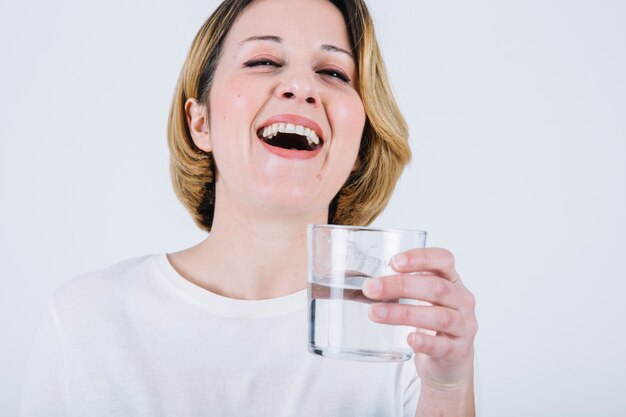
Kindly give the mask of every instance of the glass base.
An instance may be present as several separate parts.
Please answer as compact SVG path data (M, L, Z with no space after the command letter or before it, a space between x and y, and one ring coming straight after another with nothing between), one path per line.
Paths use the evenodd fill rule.
M309 345L309 352L320 356L337 359L349 360L367 362L399 362L408 360L412 358L413 353L397 352L387 352L353 349L340 349L322 348L317 346Z

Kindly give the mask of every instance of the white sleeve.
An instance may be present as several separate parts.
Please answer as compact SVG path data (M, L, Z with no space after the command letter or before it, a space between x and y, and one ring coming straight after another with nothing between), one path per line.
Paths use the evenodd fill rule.
M61 337L53 304L50 302L38 326L23 374L20 394L19 417L34 417L38 416L55 417L65 416L65 381L63 349L61 342Z

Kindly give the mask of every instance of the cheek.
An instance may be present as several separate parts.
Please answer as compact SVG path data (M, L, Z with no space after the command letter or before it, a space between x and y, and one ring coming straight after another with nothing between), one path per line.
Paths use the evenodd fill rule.
M332 175L333 179L329 184L333 191L333 196L339 190L355 166L365 123L365 111L360 97L356 93L352 96L344 97L332 101L333 106L329 108L327 112L333 133L333 150L330 155L333 160L334 171Z
M351 146L356 146L355 155L358 150L365 123L365 113L362 101L356 93L342 101L335 101L334 109L328 112L331 119L330 121L333 127L334 132L336 136L340 137L345 144Z
M214 83L214 85L222 86L211 89L210 105L211 113L214 119L222 122L226 122L230 119L240 118L244 114L246 114L245 110L249 107L249 98L246 92L245 86L240 83L234 82L228 83Z

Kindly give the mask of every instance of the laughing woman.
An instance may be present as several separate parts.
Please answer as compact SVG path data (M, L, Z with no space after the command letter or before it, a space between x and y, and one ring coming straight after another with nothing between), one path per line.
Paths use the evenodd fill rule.
M394 257L395 276L372 279L365 284L365 295L375 300L410 298L430 301L431 307L373 304L370 319L383 323L431 329L433 334L413 333L407 341L416 354L413 361L379 364L330 360L306 352L306 224L314 223L367 225L382 211L410 155L406 125L391 94L370 17L363 0L228 0L223 2L198 32L182 70L171 109L168 134L173 182L177 194L202 229L210 232L204 242L180 252L136 258L71 281L53 295L39 330L22 387L21 416L42 416L462 416L474 416L473 371L473 341L477 329L473 297L458 278L451 253L439 248L415 249Z

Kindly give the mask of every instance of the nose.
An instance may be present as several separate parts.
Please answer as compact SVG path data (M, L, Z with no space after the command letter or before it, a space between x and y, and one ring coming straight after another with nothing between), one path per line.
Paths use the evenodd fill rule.
M305 74L293 74L293 73L284 77L276 88L275 94L279 99L290 100L299 103L305 103L310 105L317 106L320 104L321 100L313 79Z

